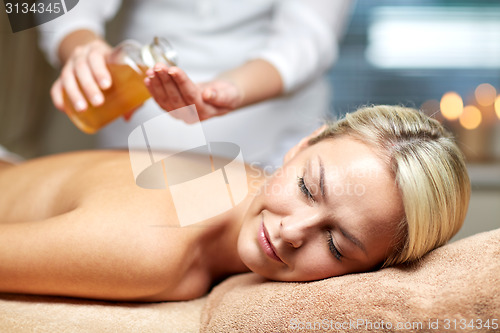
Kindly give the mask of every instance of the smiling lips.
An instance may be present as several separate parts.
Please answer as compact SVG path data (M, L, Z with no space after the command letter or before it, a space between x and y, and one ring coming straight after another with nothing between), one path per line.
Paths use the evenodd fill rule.
M278 257L274 248L270 241L269 235L264 225L263 220L262 222L259 229L258 235L258 239L259 243L265 254L271 258L272 259L277 261L281 263L283 263L283 261Z

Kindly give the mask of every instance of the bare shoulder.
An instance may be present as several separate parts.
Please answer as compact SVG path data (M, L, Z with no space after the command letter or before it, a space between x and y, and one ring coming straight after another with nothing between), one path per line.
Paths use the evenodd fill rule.
M148 296L139 300L144 301L183 301L190 300L201 297L207 294L211 287L212 287L213 281L208 270L202 265L193 264L184 271L182 275L179 275L173 284L168 283L164 283L159 292L153 295Z
M41 158L1 170L0 175L0 186L5 193L0 200L0 210L2 233L2 270L12 273L0 290L118 300L182 300L200 297L207 292L214 280L206 259L214 253L227 253L210 247L206 244L223 244L219 226L223 226L234 220L234 211L207 221L202 225L185 229L179 226L169 190L144 189L136 186L127 151L95 151L73 153ZM7 251L15 248L17 252Z

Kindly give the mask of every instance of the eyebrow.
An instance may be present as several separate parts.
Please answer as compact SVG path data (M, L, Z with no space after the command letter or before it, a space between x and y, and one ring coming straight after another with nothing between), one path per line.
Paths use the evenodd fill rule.
M353 243L357 246L366 254L366 249L362 242L361 241L351 234L349 233L344 229L340 227L339 228L340 230L343 235Z
M339 228L341 232L344 236L358 247L366 254L366 249L362 242L357 238L348 232L344 229L340 227ZM324 177L325 171L324 166L321 157L318 155L319 166L320 170L320 190L323 198L326 198L325 191L324 192L325 175Z
M323 163L319 155L318 156L319 165L320 171L320 188L321 194L324 199L326 199L324 188L324 172L325 174Z

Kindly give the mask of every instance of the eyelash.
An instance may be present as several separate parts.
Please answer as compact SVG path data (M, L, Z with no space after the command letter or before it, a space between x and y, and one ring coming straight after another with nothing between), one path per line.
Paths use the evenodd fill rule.
M313 196L305 184L304 179L304 177L300 177L300 175L297 180L298 180L298 186L301 191L305 196L308 199L314 202L315 201Z
M334 244L333 239L331 232L328 232L328 236L327 241L330 252L334 255L337 260L341 261L342 255L338 250ZM310 200L314 201L314 198L307 187L305 183L304 178L299 176L298 179L298 184L299 188L306 198Z
M328 238L327 240L330 251L336 258L337 260L342 261L341 258L343 257L334 244L332 235L330 231L328 233Z

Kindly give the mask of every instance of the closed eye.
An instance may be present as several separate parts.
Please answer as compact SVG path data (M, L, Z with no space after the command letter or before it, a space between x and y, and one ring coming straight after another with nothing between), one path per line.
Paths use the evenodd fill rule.
M313 196L307 187L304 181L304 177L300 177L300 175L297 180L298 182L298 186L300 190L308 200L315 201Z
M333 239L331 232L332 231L328 231L328 236L327 240L330 252L334 255L337 260L342 261L342 255L338 250L334 244Z

